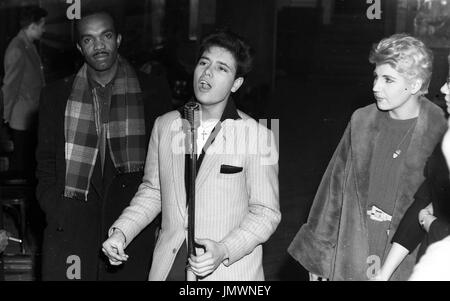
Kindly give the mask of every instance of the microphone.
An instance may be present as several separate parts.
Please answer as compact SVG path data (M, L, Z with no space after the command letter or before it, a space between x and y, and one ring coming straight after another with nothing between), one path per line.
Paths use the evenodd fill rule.
M188 101L184 106L184 112L185 118L188 122L190 127L190 130L194 130L198 128L200 124L200 107L198 103L194 101Z
M200 125L200 105L194 101L190 101L185 104L183 108L184 112L184 117L187 121L187 125L184 121L183 126L187 135L186 144L186 153L194 155L196 154L196 141L197 135L196 131Z
M188 257L192 256L196 256L195 243L195 187L197 163L196 138L196 131L200 124L200 107L198 103L194 101L190 101L184 105L184 117L188 122L188 126L186 138L187 153L189 157L188 163L186 167L187 169L188 180L186 200L188 205L188 235L187 239L188 251ZM195 274L188 268L186 272L186 277L187 281L197 281Z

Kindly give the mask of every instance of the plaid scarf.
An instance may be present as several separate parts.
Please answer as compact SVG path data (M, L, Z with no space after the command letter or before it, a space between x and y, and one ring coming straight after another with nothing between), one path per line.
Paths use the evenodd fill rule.
M92 94L87 77L87 66L85 63L79 71L74 80L71 94L67 102L65 113L65 150L66 172L64 197L75 198L87 201L90 182L98 153L100 126L96 121L94 107L98 111L99 105L97 99ZM110 111L110 116L106 135L111 157L115 167L119 173L125 173L142 171L144 166L146 148L144 111L141 91L137 77L131 66L123 59L118 57L118 70L113 82Z

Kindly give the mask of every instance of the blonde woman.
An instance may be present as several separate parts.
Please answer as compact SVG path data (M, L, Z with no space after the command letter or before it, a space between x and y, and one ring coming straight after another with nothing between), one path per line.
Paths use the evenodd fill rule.
M441 144L438 144L427 162L424 174L426 179L416 194L414 202L407 211L402 220L392 240L392 247L380 271L375 280L388 280L404 258L420 245L418 253L417 262L422 256L430 245L441 240L450 235L450 188L449 169L448 169ZM450 84L448 80L441 88L441 92L445 95L447 110L450 114ZM430 279L435 276L439 279L438 275L429 275Z
M426 160L430 155L446 129L445 119L442 110L424 97L427 92L432 72L432 54L420 40L405 34L395 34L377 43L370 54L369 61L375 65L373 89L375 103L354 112L342 138L325 172L312 205L307 222L302 226L288 249L289 253L316 277L332 280L367 280L375 276L380 267L382 260L389 250L391 239L403 215L413 201L413 197L424 179L423 172ZM415 255L406 258L391 279L408 279L415 262Z

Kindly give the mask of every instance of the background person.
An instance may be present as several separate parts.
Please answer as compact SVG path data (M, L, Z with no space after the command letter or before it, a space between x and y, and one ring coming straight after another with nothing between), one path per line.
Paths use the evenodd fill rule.
M37 197L47 219L47 226L44 232L42 271L43 280L67 280L68 257L74 255L79 256L81 267L81 280L146 280L150 266L157 221L146 228L130 246L130 261L120 268L111 267L101 252L101 244L107 236L108 227L129 203L141 182L148 143L154 119L159 115L170 110L170 94L166 83L161 79L138 72L117 52L123 37L117 33L112 17L107 12L85 12L77 24L78 38L77 47L86 62L75 75L56 82L44 90L40 108L39 141L37 156L38 165L37 172L38 182Z
M5 73L2 87L4 108L3 115L4 121L9 124L11 131L14 148L10 163L10 170L14 171L29 178L34 178L35 165L35 159L37 119L40 93L45 81L42 63L34 42L40 39L45 29L45 19L47 12L43 9L36 6L31 6L22 8L20 15L20 23L21 29L17 35L9 44L6 50L4 60L4 65Z

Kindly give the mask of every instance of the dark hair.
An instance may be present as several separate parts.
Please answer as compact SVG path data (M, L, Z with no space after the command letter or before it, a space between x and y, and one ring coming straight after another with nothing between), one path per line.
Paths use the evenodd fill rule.
M83 12L83 17L82 15L81 19L75 21L76 35L77 41L79 41L80 37L79 27L80 25L87 17L95 15L101 15L106 16L111 19L113 27L114 32L117 36L117 31L116 24L115 20L112 14L106 10L90 9L92 10L87 10Z
M244 76L251 71L253 62L253 50L244 39L235 33L227 29L221 29L213 32L205 36L201 41L199 50L197 60L198 61L204 52L210 48L215 46L223 48L229 51L233 56L236 61L236 78L239 77Z
M48 14L46 10L37 6L26 6L21 9L19 21L20 26L22 29L27 27L33 23L39 23L39 21L43 18L45 18Z

